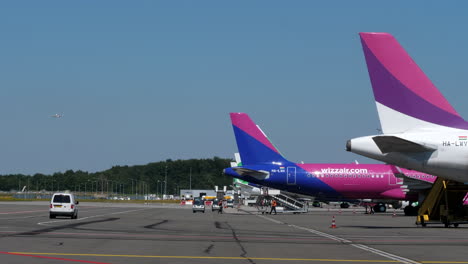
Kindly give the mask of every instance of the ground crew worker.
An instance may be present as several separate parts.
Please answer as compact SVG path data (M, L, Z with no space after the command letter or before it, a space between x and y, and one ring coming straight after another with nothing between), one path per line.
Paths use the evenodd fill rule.
M222 215L223 209L223 200L219 200L218 205L219 205L218 214L221 213Z
M270 213L271 215L274 210L276 216L277 213L276 210L277 203L276 200L273 199L271 202L271 209Z

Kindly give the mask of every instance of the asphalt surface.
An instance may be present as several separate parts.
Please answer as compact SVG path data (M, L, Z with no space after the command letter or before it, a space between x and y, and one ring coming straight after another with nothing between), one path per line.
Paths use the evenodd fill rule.
M404 217L400 211L393 217L393 211L385 214L364 215L362 209L358 210L316 209L306 214L290 214L264 215L256 213L253 208L228 209L222 214L208 210L204 213L192 213L191 206L165 205L80 203L79 219L75 220L64 218L48 219L48 203L25 203L9 202L0 204L0 263L209 263L385 263L468 263L468 225L455 228L445 228L441 226L415 227L415 217ZM334 215L337 228L330 229Z

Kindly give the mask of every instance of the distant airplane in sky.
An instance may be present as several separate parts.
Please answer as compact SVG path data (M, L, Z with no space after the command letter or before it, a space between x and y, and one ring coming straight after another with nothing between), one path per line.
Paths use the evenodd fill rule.
M417 201L423 198L418 195L431 188L436 177L423 173L401 169L392 165L370 164L310 164L294 163L285 159L267 137L265 133L244 113L231 113L230 115L242 164L224 170L224 174L252 183L290 192L313 196L320 200L339 201L362 199L371 199L378 204L374 208L378 211L386 211L384 202L395 202L396 200ZM405 213L414 214L416 209L410 206L405 209Z
M421 171L447 179L464 183L468 183L468 123L461 117L392 35L385 33L360 33L361 41L372 86L382 130L382 134L351 139L346 142L346 150L354 153L401 167Z
M61 114L55 114L50 117L57 118L61 118L65 115Z

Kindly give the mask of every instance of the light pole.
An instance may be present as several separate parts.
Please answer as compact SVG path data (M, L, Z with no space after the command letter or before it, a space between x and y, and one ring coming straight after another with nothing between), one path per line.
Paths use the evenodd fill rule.
M159 197L159 191L158 193L159 189L159 184L160 180L157 180L157 184L156 197Z
M166 195L167 191L167 168L168 168L166 164L165 169L165 179L164 184L165 182L164 189L164 195Z
M162 181L161 184L161 191L163 187L163 182L166 187L166 181ZM162 199L165 199L165 194L163 194L162 197Z
M190 175L189 173L190 177L190 187L189 187L191 191L192 189L192 184L191 186L192 178L192 167L190 167Z
M145 188L145 181L141 181L141 188L142 186L141 191L142 189L141 193L143 196L143 200L145 200L145 194L146 196L145 191L146 191Z
M130 178L132 186L131 193L134 193L133 189L134 191L134 185L133 180L134 179Z

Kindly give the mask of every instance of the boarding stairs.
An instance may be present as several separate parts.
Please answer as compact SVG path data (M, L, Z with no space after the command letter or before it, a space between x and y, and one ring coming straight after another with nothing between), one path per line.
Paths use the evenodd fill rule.
M278 203L277 210L279 206L280 207L284 207L283 212L288 213L304 213L308 212L308 203L300 201L282 193L268 196L262 195L257 197L256 205L259 212L264 213L268 213L270 209L271 199L275 199Z
M309 203L300 201L282 193L273 196L275 197L275 198L279 204L288 209L287 212L300 213L304 213L308 212L308 204Z
M417 217L416 224L420 225L424 227L428 224L438 224L443 223L447 228L451 225L458 227L458 225L468 223L468 209L463 205L464 199L468 191L468 185L452 181L445 180L439 177L436 181L421 205Z

